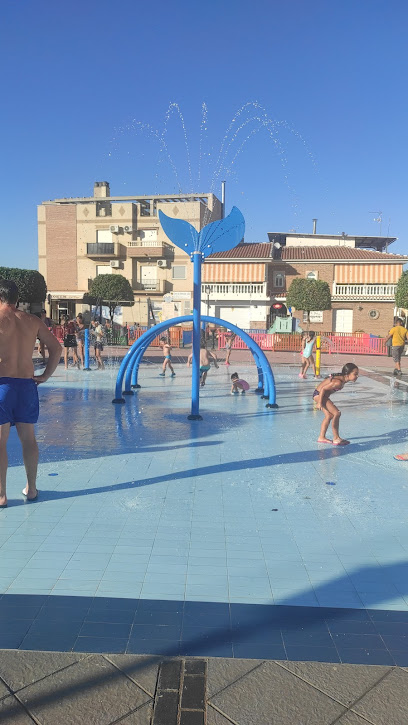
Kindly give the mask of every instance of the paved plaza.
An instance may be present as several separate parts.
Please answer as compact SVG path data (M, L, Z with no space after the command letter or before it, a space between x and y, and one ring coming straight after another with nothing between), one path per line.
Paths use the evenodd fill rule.
M403 723L408 719L381 720L356 708L352 719L342 719L346 709L386 678L407 678L408 656L408 534L406 525L408 466L393 459L394 454L408 450L406 418L407 385L365 370L355 385L349 384L334 399L342 411L341 432L352 444L342 448L316 444L322 414L312 406L313 379L299 380L295 366L274 365L280 410L270 412L257 394L229 395L229 377L235 366L212 369L201 397L202 422L188 422L191 371L176 362L176 378L159 378L159 361L154 356L142 365L139 381L143 387L122 406L111 405L117 369L114 359L104 372L58 369L54 377L40 388L41 412L38 433L41 449L38 503L23 502L24 471L15 430L10 434L9 451L8 508L0 512L1 567L0 572L0 649L25 651L27 656L66 657L70 667L114 669L143 656L157 669L162 658L202 658L206 663L208 693L229 692L230 702L215 697L207 722L213 725L256 723ZM324 718L275 715L269 720L236 712L239 688L231 683L241 681L248 696L266 691L269 676L281 693L303 683L306 692L324 692L331 703ZM369 680L363 678L348 699L320 680L324 668L338 679L345 665L367 665L352 672L371 672ZM124 712L94 722L148 723L154 695L151 684L147 699ZM14 687L7 679L13 651L1 653L1 675L8 688L1 701L4 706ZM255 369L244 354L235 368L256 388ZM230 672L226 680L210 685L210 674L223 668ZM139 719L119 719L134 711ZM58 722L50 717L34 722Z

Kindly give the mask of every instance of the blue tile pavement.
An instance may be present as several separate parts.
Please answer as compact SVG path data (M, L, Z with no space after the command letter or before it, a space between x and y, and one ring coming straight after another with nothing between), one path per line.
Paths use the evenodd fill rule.
M292 369L276 370L280 410L270 414L256 395L240 400L239 414L227 394L228 374L215 371L202 395L202 423L187 422L189 387L188 371L182 369L171 389L164 380L165 396L159 396L155 366L143 370L143 389L123 406L111 406L114 368L84 378L77 372L60 373L41 389L43 411L37 431L43 440L39 481L40 501L27 507L19 496L24 472L14 430L10 438L9 508L0 512L0 613L3 606L10 628L4 631L0 646L62 649L84 651L136 651L137 644L158 653L166 647L185 653L214 651L216 656L288 657L332 661L404 660L408 620L408 538L401 515L408 503L408 489L401 485L401 466L391 457L407 445L402 393L363 376L356 387L338 394L343 428L353 444L343 450L316 445L319 416L310 406L311 380L300 383ZM253 368L240 370L253 380ZM67 622L65 632L58 624Z

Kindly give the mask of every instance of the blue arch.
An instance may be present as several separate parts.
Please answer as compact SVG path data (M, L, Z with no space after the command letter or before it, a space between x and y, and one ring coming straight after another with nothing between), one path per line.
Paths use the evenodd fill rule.
M116 382L114 403L125 403L122 394L123 381L125 378L125 388L123 394L128 395L132 394L131 386L140 387L137 382L140 363L146 350L154 338L171 327L181 323L193 321L193 316L189 315L170 319L162 322L147 330L139 339L135 341L123 360L119 369ZM273 373L265 354L260 347L248 334L232 323L213 316L201 315L202 321L224 326L234 332L245 342L254 358L258 373L258 392L264 392L263 398L268 398L267 407L277 408L276 399L276 388Z

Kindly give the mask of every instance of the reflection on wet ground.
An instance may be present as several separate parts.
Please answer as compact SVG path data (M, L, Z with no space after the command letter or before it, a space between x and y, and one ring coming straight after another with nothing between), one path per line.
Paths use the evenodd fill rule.
M279 411L269 411L258 395L230 396L230 369L211 370L201 397L202 422L189 422L190 372L178 365L175 378L158 378L159 365L145 364L140 380L143 387L122 406L111 405L117 368L111 367L102 372L58 371L55 377L40 389L41 415L38 430L41 452L38 504L23 504L20 493L24 479L21 456L14 430L10 437L9 508L0 512L1 586L3 604L10 595L126 599L134 601L197 602L242 605L278 605L297 608L369 609L408 612L408 538L406 518L408 500L407 473L403 465L392 458L395 453L408 451L405 391L364 376L334 397L342 412L341 431L352 443L346 448L317 445L316 441L322 415L311 404L315 380L299 380L294 370L276 369ZM256 387L254 367L239 366L239 374Z

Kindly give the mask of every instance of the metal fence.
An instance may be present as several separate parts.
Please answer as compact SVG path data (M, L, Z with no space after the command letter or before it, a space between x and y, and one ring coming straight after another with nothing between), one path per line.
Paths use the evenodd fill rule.
M368 334L359 333L355 334L349 333L340 333L320 333L322 351L331 354L339 353L352 354L387 355L388 351L385 342L384 338L372 337ZM289 352L300 352L302 348L302 338L300 334L282 333L257 333L249 332L250 335L263 350ZM235 337L232 345L233 349L247 349L246 345L239 337ZM223 349L229 336L222 332L218 337L218 349Z
M374 337L364 333L338 333L329 332L320 334L322 352L343 354L388 355L388 350L384 338ZM245 330L263 350L281 352L300 352L302 348L302 338L300 334L292 333L271 333L249 330ZM131 346L148 328L129 326L123 327L117 326L112 331L108 330L104 340L107 346ZM175 349L191 344L191 331L178 326L169 329L163 336ZM218 331L216 341L219 350L225 348L229 335L222 331ZM247 345L236 335L232 344L233 349L247 349ZM53 328L53 332L59 341L63 343L62 327L58 325ZM162 344L158 336L151 342L151 346L159 348ZM209 344L213 338L209 337Z
M177 326L178 327L173 327L168 330L160 336L156 337L150 344L151 346L156 347L160 347L162 343L160 341L160 337L164 337L168 341L171 346L176 347L180 347L182 339L183 331L181 327ZM128 344L131 345L146 331L146 327L142 328L130 327L128 329Z

